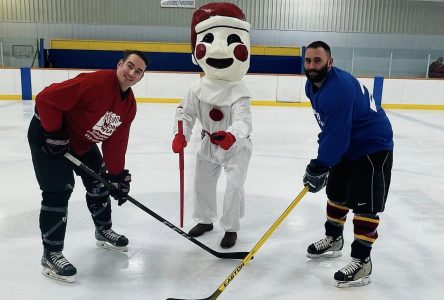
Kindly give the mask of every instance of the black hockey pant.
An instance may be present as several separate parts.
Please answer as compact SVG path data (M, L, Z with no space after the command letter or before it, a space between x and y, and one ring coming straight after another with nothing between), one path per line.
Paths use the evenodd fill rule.
M31 122L28 133L28 139L30 146L33 164L38 183L42 192L42 198L40 215L39 220L43 246L50 251L59 251L63 250L66 229L68 208L68 200L70 199L74 186L74 175L73 170L82 178L82 182L86 189L86 201L96 227L107 229L111 228L111 208L108 190L105 186L78 168L73 166L65 157L54 158L47 155L41 149L43 141L43 131L38 119L34 117ZM83 156L75 156L98 174L102 174L105 172L102 155L95 144L92 149Z

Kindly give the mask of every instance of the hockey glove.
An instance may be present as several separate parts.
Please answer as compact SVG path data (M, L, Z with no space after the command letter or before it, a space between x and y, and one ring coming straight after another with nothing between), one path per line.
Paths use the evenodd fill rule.
M110 195L116 200L118 201L118 206L120 206L127 201L127 197L130 190L131 175L128 170L125 169L120 173L116 175L110 174L106 174L106 178L110 183L113 187L111 187L110 191Z
M183 150L187 145L186 139L184 135L182 134L177 133L174 138L172 144L172 148L174 153L179 153L183 151Z
M43 152L49 156L56 158L62 156L69 151L69 144L70 140L66 133L60 130L55 132L44 132L44 139L42 148Z
M219 131L212 134L211 133L210 139L211 143L218 145L223 149L225 150L229 150L236 140L236 138L229 132L221 131Z
M319 191L324 187L325 187L328 181L328 177L330 168L322 165L316 160L312 158L309 165L307 165L305 174L303 178L303 184L309 187L309 192L315 193Z

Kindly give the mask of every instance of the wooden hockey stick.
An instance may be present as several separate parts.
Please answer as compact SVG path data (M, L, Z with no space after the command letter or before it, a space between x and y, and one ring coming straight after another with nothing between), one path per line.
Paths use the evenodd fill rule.
M206 298L197 299L193 298L195 300L213 300L217 299L233 279L237 276L244 266L248 264L248 263L255 254L283 221L289 214L304 196L308 192L308 187L306 186L293 201L269 229L243 260L240 263L234 270L223 282L213 294ZM167 300L187 300L180 298L167 298Z
M172 224L165 219L154 212L130 196L128 194L127 200L149 214L162 223L175 231L188 240L192 242L208 252L219 258L228 259L241 259L245 258L248 254L248 252L218 252L208 247L192 237L188 235L188 234ZM66 153L64 156L72 163L97 180L105 184L108 188L113 189L118 188L112 184L97 174L91 169L69 153Z

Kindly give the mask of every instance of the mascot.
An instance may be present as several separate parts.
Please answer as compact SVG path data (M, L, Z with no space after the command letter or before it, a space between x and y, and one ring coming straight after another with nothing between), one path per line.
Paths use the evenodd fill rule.
M213 229L213 223L218 220L216 192L217 183L223 168L227 180L224 198L222 215L219 222L225 233L220 244L222 248L229 248L235 245L240 227L240 219L244 216L245 204L244 185L252 152L252 144L250 138L252 127L250 104L251 98L249 90L242 79L249 69L250 55L250 40L249 35L250 27L242 10L232 3L214 2L202 6L193 13L191 28L192 60L202 68L204 75L199 81L192 85L188 93L183 99L176 111L176 124L179 119L183 119L183 134L179 133L176 125L174 130L175 136L171 146L176 154L183 151L189 141L196 119L202 124L200 149L197 154L194 183L193 218L197 224L189 232L190 236L197 237Z

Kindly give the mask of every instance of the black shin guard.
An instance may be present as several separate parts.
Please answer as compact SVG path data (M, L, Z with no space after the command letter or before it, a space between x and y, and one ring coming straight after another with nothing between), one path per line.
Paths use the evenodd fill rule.
M44 248L50 251L62 251L63 249L67 222L68 202L72 192L72 189L67 191L59 192L42 192L43 199L39 219L42 241Z
M368 257L372 248L373 243L375 242L378 237L377 227L378 227L380 221L378 215L374 214L358 215L356 214L353 219L354 229L354 241L352 244L352 249L351 256L362 259Z
M111 206L108 189L102 183L96 182L96 184L89 188L87 190L86 198L89 211L90 211L95 226L103 230L109 229L112 227L111 216Z
M369 257L372 249L371 245L365 244L363 243L358 240L354 240L352 244L351 245L351 257L362 259Z
M335 239L343 234L343 232L344 226L340 224L334 223L328 220L325 223L325 235L333 237Z
M348 207L345 206L345 203L340 203L329 200L327 201L327 206L326 210L327 214L327 220L325 224L325 235L333 237L335 239L342 235L343 233L344 224L346 220L347 215L349 211Z

